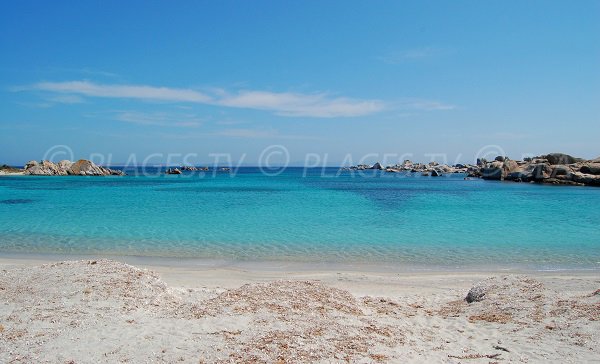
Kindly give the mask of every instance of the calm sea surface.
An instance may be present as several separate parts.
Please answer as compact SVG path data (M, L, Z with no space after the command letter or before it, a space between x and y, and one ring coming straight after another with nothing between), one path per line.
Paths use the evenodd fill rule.
M156 257L219 259L231 261L271 261L391 264L414 266L466 267L472 266L527 267L538 269L600 269L600 188L562 187L463 179L463 175L451 175L437 178L398 174L340 172L336 169L287 169L277 176L267 176L255 168L242 168L233 176L226 172L169 176L153 171L146 175L132 175L124 177L0 177L0 253L73 254L126 255Z

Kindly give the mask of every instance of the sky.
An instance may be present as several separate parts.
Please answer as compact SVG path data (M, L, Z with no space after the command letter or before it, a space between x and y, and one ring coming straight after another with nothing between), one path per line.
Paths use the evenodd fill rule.
M209 163L218 155L229 155L233 164L260 164L270 147L286 151L272 155L271 163L344 165L381 160L390 163L402 160L472 163L477 156L501 154L514 158L560 151L584 158L600 157L600 1L186 1L0 1L0 163L19 165L33 159L91 158L105 164L143 163Z

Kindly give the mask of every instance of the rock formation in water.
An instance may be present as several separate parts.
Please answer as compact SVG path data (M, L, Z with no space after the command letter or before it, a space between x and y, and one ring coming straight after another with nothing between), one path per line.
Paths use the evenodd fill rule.
M45 160L40 162L34 161L27 162L24 168L24 174L27 175L62 176L72 175L89 176L101 176L116 175L120 176L124 175L124 172L99 166L88 160L82 160L84 159L74 162L65 160L55 163Z
M180 170L177 168L168 168L165 172L165 174L178 175L182 174L181 170Z
M507 159L502 162L497 161L485 163L481 169L481 178L491 180L507 180L519 182L532 182L556 184L581 185L600 186L600 163L596 160L591 160L587 161L580 158L576 158L566 154L558 153L553 153L521 161L514 161Z
M512 160L505 156L497 156L494 160L489 162L478 157L476 165L466 164L460 164L450 165L431 162L427 164L421 163L414 163L407 159L403 163L384 167L379 162L371 166L362 164L344 168L346 170L382 170L389 173L415 173L419 175L435 177L452 173L462 173L470 177L480 177L486 180L503 180L519 182L529 182L553 184L578 185L600 186L600 157L593 160L586 160L561 153L553 153L533 158L527 158L523 161Z

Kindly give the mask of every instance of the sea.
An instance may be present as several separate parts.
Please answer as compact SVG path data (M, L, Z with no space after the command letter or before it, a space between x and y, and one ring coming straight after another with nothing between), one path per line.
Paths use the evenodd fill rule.
M438 178L409 173L388 173L380 171L345 171L338 168L288 168L277 170L241 167L230 171L185 172L181 175L166 175L163 168L127 168L127 176L85 177L0 176L0 256L50 255L54 256L133 257L164 259L172 264L209 261L227 264L260 262L310 264L321 266L370 266L385 269L477 269L600 270L600 188L546 185L469 179L463 174L447 174Z

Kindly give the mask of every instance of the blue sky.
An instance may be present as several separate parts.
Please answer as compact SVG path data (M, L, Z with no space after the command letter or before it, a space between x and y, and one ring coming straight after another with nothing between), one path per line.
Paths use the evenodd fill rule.
M332 1L3 1L0 7L0 162L15 164L42 157L53 145L68 145L79 159L96 153L110 157L112 163L126 162L133 153L140 159L154 153L197 154L193 162L209 162L211 153L231 153L233 159L253 164L268 145L281 144L289 150L293 163L302 163L307 153L317 153L328 164L340 164L351 153L353 161L381 159L386 154L426 161L434 154L446 154L449 162L469 162L482 150L498 148L511 157L560 151L591 159L600 156L600 1Z

